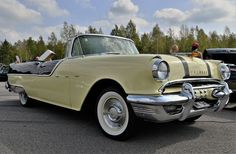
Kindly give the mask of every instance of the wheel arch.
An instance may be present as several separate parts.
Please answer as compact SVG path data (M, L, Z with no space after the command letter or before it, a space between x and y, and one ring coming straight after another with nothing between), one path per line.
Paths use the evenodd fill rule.
M86 97L85 98L84 102L82 106L81 111L85 110L89 110L94 109L94 108L96 104L96 100L101 91L102 90L106 88L112 87L115 88L123 94L125 98L125 95L127 95L124 89L119 82L116 81L112 79L102 79L100 80L99 80L93 84L93 85L90 89Z

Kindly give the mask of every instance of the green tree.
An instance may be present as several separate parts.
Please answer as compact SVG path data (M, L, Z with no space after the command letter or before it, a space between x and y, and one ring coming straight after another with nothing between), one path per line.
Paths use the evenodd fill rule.
M72 25L68 25L68 23L66 22L64 22L63 27L61 31L61 37L64 42L66 42L77 35L76 29L75 29L74 25L70 24Z
M37 51L36 50L37 54L38 55L42 55L47 49L47 48L44 41L42 36L39 36L39 39L36 45Z
M11 57L12 45L5 39L1 45L0 48L0 63L8 64L12 61Z
M163 32L161 30L158 24L156 24L153 28L151 34L151 49L150 53L155 53L153 54L160 53L166 53L169 51L165 51L164 45L165 41L165 36Z
M54 58L55 59L61 59L65 57L65 43L61 41L58 41L55 47L55 51L54 51L56 54Z
M98 34L102 33L102 29L100 32L94 27L90 25L89 27L88 25L88 29L84 32L87 33L94 34Z
M20 61L25 61L30 59L29 56L28 52L27 51L27 47L26 43L27 44L26 40L20 41L22 40L18 40L14 45L15 51L15 55L20 56L18 57L22 60Z
M231 33L228 39L228 47L231 48L236 48L236 34L232 33Z
M124 26L122 24L119 28L118 25L115 25L115 26L114 30L113 28L110 34L116 36L127 37L126 30Z
M26 51L28 54L29 59L26 60L34 59L36 56L41 56L39 55L38 55L37 48L36 44L38 43L36 41L31 38L33 37L29 37L26 41L26 47L27 51Z
M140 51L142 47L141 48L141 43L138 32L137 31L136 26L132 20L130 20L126 27L126 37L132 39L135 43L136 46L139 51Z
M205 30L201 29L196 28L196 33L197 37L196 35L198 42L199 40L200 46L200 51L202 51L209 47L209 39L207 35L204 31Z
M55 52L56 47L57 43L57 38L54 32L52 32L48 38L48 43L47 48Z
M189 30L189 28L185 25L181 25L180 31L179 32L179 36L178 43L179 47L183 50L182 51L186 52L186 51L190 52L192 50L190 49L191 47L192 42L188 42L188 38L190 33Z
M220 47L220 38L216 31L211 32L209 33L210 47L212 48L216 48Z
M145 33L141 36L141 44L142 50L141 48L140 53L149 53L151 49L151 43L150 39L149 34Z
M165 41L165 44L164 51L167 51L165 52L170 51L171 47L175 44L176 44L175 39L174 32L170 27L169 30L168 29Z

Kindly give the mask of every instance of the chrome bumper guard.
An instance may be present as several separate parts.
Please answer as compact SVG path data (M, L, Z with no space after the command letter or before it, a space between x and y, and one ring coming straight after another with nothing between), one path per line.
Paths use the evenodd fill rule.
M158 122L164 122L168 121L177 120L183 121L187 118L197 116L202 114L208 111L214 111L214 112L222 110L229 101L229 96L232 92L229 88L227 82L222 82L219 84L210 85L194 87L189 83L183 83L182 87L182 91L178 94L168 94L159 96L131 95L127 95L127 100L131 105L136 115L137 116L145 119ZM211 98L215 99L215 103L204 108L196 109L194 106L199 98L196 94L196 90L204 90L206 89L211 89ZM181 110L178 113L170 114L165 110L164 106L181 106Z

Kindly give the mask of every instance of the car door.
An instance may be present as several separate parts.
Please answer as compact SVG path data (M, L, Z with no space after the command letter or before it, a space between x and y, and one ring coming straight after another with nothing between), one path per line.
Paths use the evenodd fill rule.
M53 66L56 67L57 67L53 73L49 74L38 74L35 80L35 85L37 88L37 98L38 98L43 101L60 106L66 107L69 108L71 107L69 99L69 78L68 74L69 66L67 62L64 62L66 63L60 61L57 65ZM42 65L38 67L43 67L46 65L40 64Z

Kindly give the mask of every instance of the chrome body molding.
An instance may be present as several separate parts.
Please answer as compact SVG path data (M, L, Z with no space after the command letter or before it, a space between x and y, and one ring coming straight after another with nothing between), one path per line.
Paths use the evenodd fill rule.
M180 79L167 82L164 84L159 88L159 92L163 92L164 88L168 86L170 86L176 84L194 82L194 83L203 82L214 82L218 84L221 83L221 80L217 80L212 78L189 78L185 79Z
M182 121L188 118L204 114L205 112L212 111L214 112L222 110L228 102L230 93L233 93L229 88L227 83L223 81L218 84L206 85L195 87L189 83L183 83L181 92L177 94L169 94L157 96L135 95L128 95L127 100L131 105L136 115L137 116L147 120L159 122L165 122L174 120L178 120ZM200 90L207 91L206 95L197 95L196 91ZM200 103L200 108L199 106Z

